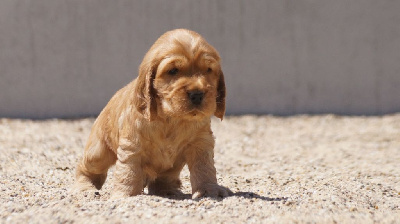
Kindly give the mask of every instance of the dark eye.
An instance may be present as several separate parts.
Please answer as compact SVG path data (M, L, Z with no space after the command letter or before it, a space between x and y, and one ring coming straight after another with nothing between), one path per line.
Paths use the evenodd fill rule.
M174 68L170 70L169 69L168 74L172 75L176 75L177 74L179 70L176 68Z
M211 67L210 69L209 67L207 70L207 73L211 73L212 71Z

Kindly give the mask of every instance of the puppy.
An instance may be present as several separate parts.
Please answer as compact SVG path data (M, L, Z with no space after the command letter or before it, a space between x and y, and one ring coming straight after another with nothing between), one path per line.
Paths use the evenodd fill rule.
M113 198L139 195L147 185L149 194L160 195L176 195L183 194L180 190L181 182L179 176L184 165L188 165L192 190L192 198L206 197L225 197L233 194L230 190L217 184L216 171L213 158L214 139L210 125L210 117L214 115L222 120L225 113L225 100L226 90L218 52L197 33L183 29L177 29L165 33L158 39L146 54L139 68L138 78L134 80L115 94L97 118L93 126L82 158L77 167L76 174L76 187L80 190L95 188L100 189L106 180L108 169L115 164Z

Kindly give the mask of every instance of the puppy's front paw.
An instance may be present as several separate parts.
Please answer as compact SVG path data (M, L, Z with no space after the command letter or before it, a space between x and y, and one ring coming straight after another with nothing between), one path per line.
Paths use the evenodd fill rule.
M193 199L197 199L203 197L210 197L214 198L221 197L225 197L232 196L233 194L233 192L227 188L216 184L207 184L200 187L193 193L192 198Z
M127 192L121 191L113 191L111 194L111 195L110 199L113 200L121 199L126 198L133 196L139 195L141 193L137 193L133 194Z
M81 182L75 182L70 190L71 193L80 193L86 191L94 191L98 190L96 188L91 182L87 181L83 181Z
M117 188L121 186L114 186L114 189L112 193L110 199L114 200L123 198L127 198L133 196L139 195L143 193L143 189L138 188L134 189L128 188Z

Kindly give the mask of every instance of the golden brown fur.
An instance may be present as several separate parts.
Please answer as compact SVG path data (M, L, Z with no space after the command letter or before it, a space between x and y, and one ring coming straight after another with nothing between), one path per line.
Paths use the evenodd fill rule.
M159 38L146 54L139 68L139 77L120 90L114 95L95 121L82 158L77 167L76 178L76 188L83 190L93 188L100 189L105 181L109 167L116 164L113 197L131 196L141 194L144 187L148 187L150 194L164 195L169 194L180 194L180 183L179 174L186 163L189 167L193 198L205 196L217 197L232 194L230 190L217 184L216 175L213 158L214 139L210 126L210 118L213 114L222 120L225 112L225 85L218 52L198 34L192 31L181 29L166 32Z

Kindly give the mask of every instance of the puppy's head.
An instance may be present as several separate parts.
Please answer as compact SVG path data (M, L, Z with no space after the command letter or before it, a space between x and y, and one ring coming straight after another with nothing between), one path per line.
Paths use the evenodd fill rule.
M178 117L184 119L200 119L214 115L222 120L225 113L225 86L223 73L220 64L220 58L218 52L198 34L192 31L181 29L176 29L168 32L162 35L152 46L145 56L139 68L139 75L137 81L135 92L135 105L138 111L144 115L148 120L153 120L157 117Z

